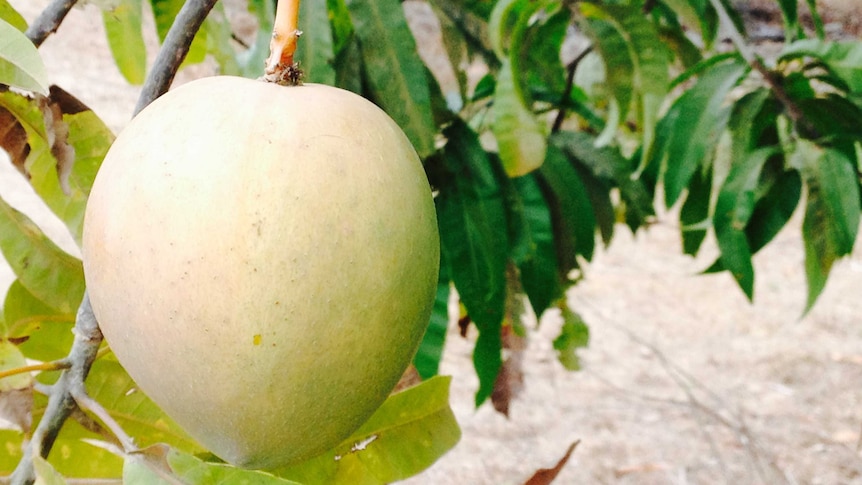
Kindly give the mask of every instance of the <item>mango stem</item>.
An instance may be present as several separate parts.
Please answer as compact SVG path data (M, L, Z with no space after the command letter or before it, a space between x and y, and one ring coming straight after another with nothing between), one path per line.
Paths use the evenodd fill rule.
M298 37L303 33L298 28L298 20L300 0L278 0L270 48L270 55L266 61L263 80L283 85L296 85L301 84L301 78L302 74L294 60Z

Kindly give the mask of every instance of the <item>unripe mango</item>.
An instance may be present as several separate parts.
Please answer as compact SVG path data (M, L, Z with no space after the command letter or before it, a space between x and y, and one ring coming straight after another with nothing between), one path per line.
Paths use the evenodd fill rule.
M85 217L83 255L86 283L95 315L111 348L139 387L195 438L226 461L243 467L274 468L322 452L349 436L381 405L412 358L429 320L438 276L439 244L433 199L422 165L406 136L384 112L360 96L336 88L312 84L290 87L226 76L196 80L162 96L134 118L111 147L93 185Z

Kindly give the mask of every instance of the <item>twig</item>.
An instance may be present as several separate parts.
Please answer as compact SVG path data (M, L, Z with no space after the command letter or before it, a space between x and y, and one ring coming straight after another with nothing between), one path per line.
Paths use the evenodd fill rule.
M191 43L206 17L215 4L217 0L188 0L182 7L170 29L160 50L144 85L133 114L136 115L149 104L163 94L168 91L179 68L188 53Z
M65 17L77 2L77 0L54 0L49 6L45 8L31 24L25 33L28 39L38 48L47 38L51 34L57 30Z
M32 372L41 371L47 371L62 370L70 368L71 364L66 358L55 361L26 366L0 371L0 379L15 375Z
M11 476L11 484L16 485L29 485L35 481L35 473L33 467L33 456L47 457L56 439L63 424L76 408L76 404L72 394L73 389L78 385L82 386L98 353L103 337L92 310L88 296L86 292L79 308L74 329L75 338L67 359L71 363L71 367L63 372L51 392L45 412L34 433L30 442L24 451L24 455Z
M133 440L112 417L104 407L87 394L83 382L75 382L70 392L75 401L80 408L93 414L104 423L117 439L122 446L124 452L129 453L139 451Z
M720 0L709 0L719 17L721 23L725 24L728 29L728 36L744 60L753 68L760 73L769 88L786 109L788 115L795 124L803 126L812 133L816 132L813 126L806 120L802 111L796 102L792 99L784 88L778 76L766 67L763 61L746 42L730 17L725 7Z
M591 45L583 50L578 56L567 65L567 76L565 88L561 97L560 107L552 127L552 133L557 133L561 128L566 116L566 110L565 108L567 100L570 98L574 83L575 72L580 62L593 50L593 46Z

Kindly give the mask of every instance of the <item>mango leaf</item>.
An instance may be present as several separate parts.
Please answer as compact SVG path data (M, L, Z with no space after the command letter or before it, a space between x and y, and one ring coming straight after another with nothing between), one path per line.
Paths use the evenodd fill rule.
M718 32L718 17L716 12L708 0L663 0L663 2L676 12L683 24L688 27L697 29L705 45L706 50L710 50Z
M635 68L634 60L630 56L629 46L624 36L612 23L604 18L600 9L595 4L579 3L584 19L581 25L585 33L593 42L594 49L601 59L604 66L604 81L610 94L608 122L600 138L604 145L608 143L615 133L619 124L626 116L633 100L635 89L635 82L634 78Z
M145 45L142 32L142 0L119 0L109 9L103 11L103 21L109 45L115 62L120 72L130 84L139 85L144 82L147 68L146 64L147 58Z
M34 296L20 283L17 279L8 289L3 307L3 319L6 325L2 337L23 340L18 346L21 352L28 358L43 361L51 361L65 357L71 347L74 338L72 330L75 320L75 315L71 313L61 313L43 303Z
M658 30L642 13L637 6L608 5L599 8L591 4L582 4L581 9L585 16L605 22L603 29L612 28L618 36L624 38L625 52L630 59L623 65L632 67L631 76L632 93L636 103L637 121L642 134L642 153L641 168L646 165L655 137L656 124L660 107L669 86L668 66L670 61L670 54L661 42ZM629 108L628 102L618 89L614 89L615 97L620 107L622 122ZM614 52L612 60L624 54ZM601 50L602 55L612 55L606 50ZM606 67L611 60L605 58ZM630 83L627 79L622 85Z
M443 131L448 140L443 155L448 170L455 175L451 182L443 185L436 200L442 252L460 297L480 333L472 358L481 384L476 396L477 406L490 396L496 376L502 362L500 354L500 328L503 316L505 297L505 277L508 249L506 210L501 187L489 158L479 143L478 136L459 118Z
M243 71L240 62L240 57L234 46L234 33L222 2L217 2L209 12L199 32L206 41L205 49L207 54L211 55L217 64L221 74L228 75L243 76ZM258 71L262 72L262 68L258 65Z
M18 168L25 172L33 188L46 204L66 225L76 241L80 242L83 220L88 194L98 168L113 139L113 134L95 114L74 98L58 89L51 87L51 97L40 100L31 100L10 92L0 93L0 106L12 114L26 133L30 149L26 159ZM57 144L61 136L64 142Z
M160 43L164 41L177 15L185 2L185 0L150 0L154 16L157 33ZM205 60L208 50L208 29L202 27L196 34L192 41L187 54L181 66L186 66L203 62Z
M494 118L492 130L496 138L500 157L507 174L511 177L522 176L536 169L543 163L547 146L546 136L543 128L526 105L517 83L511 62L507 59L503 60L498 76L494 96Z
M538 173L538 179L551 213L560 281L569 281L569 273L572 269L579 268L578 254L590 260L594 250L596 221L587 190L583 181L565 153L554 145L549 145L546 159Z
M161 445L147 448L138 453L127 455L123 469L123 485L161 485L206 484L268 485L300 485L295 482L284 479L262 471L242 469L223 463L209 463L189 454Z
M84 293L83 269L80 261L64 252L45 236L39 228L25 215L8 205L4 200L0 199L0 250L23 286L32 294L47 305L62 313L73 313L78 306Z
M405 19L403 10L398 0L347 0L347 4L359 42L363 60L363 68L374 97L407 135L420 157L424 158L434 152L434 137L437 131L432 115L431 104L425 67L416 53L416 44Z
M326 484L372 484L379 485L405 479L425 470L460 440L460 430L448 402L450 377L436 376L416 386L391 395L363 426L335 448L315 458L299 464L273 471L275 475L309 485Z
M270 51L269 47L275 12L275 3L271 0L248 0L248 11L254 16L258 23L258 27L257 34L250 48L238 55L237 58L242 76L251 78L255 78L263 74L263 67L265 60L268 56Z
M200 452L204 449L198 444L141 391L118 362L112 358L101 358L94 363L85 385L90 396L102 404L109 413L122 427L127 433L134 437L138 444L144 446L157 443L166 443L181 450L191 452Z
M524 35L518 55L522 57L520 64L522 72L525 77L526 91L533 96L540 94L554 95L558 96L565 90L566 74L560 55L572 17L571 11L566 8L559 8L556 12L550 13L548 17L527 29ZM560 105L564 100L558 100Z
M786 36L787 34L791 40L796 36L796 32L799 30L798 15L798 7L797 0L777 0L781 9L784 20Z
M563 319L563 324L560 334L553 342L553 346L557 354L558 359L567 370L574 371L580 370L580 361L576 351L581 348L585 348L589 343L589 328L579 314L570 309L566 304L560 306Z
M726 97L747 71L749 67L739 59L734 58L712 66L702 73L698 81L678 98L658 124L656 142L650 164L660 164L666 162L666 169L664 175L666 206L670 207L675 203L699 166L709 160L721 134L724 130L728 120L730 111L724 104Z
M749 300L753 300L754 270L751 259L753 253L744 230L747 225L755 207L757 186L764 165L775 152L775 148L768 147L755 150L742 159L735 160L728 176L719 192L713 219L717 242L720 249L722 266L729 270Z
M39 455L33 458L33 467L35 474L35 484L40 485L66 485L66 481L62 474L52 467L50 463Z
M596 138L588 133L580 132L561 131L552 135L552 142L601 180L607 181L619 189L622 200L626 205L629 219L634 223L634 228L644 224L649 217L654 215L652 204L652 197L645 186L642 180L635 176L635 163L622 155L617 147L598 147Z
M332 85L335 81L335 72L333 68L334 55L332 31L328 15L326 1L306 1L300 2L299 23L299 28L303 33L298 42L295 57L299 63L304 73L304 79L308 82Z
M851 92L856 93L862 93L862 41L827 41L819 39L803 39L792 43L783 50L780 60L788 60L803 57L813 57L819 59L833 72L846 82Z
M805 215L803 222L803 236L805 244L805 265L808 284L808 296L805 312L811 309L824 287L833 263L838 259L852 252L860 221L860 199L858 179L855 169L856 163L840 150L829 148L824 149L812 148L817 157L805 165L802 173L808 192Z
M0 0L0 18L10 24L21 32L25 32L28 27L27 22L10 3L6 0Z
M47 72L38 51L31 41L19 30L0 17L0 84L36 92L44 95L48 95L48 83Z
M438 281L438 285L429 325L423 338L413 362L420 376L424 379L437 375L444 348L449 322L448 305L451 281L449 276L448 266L445 261L441 261L440 274Z
M514 258L521 275L521 283L533 309L537 316L541 316L554 301L562 296L562 289L558 274L556 252L551 213L540 187L533 174L528 176L516 178L513 182L523 204L523 218L527 236L528 249L521 258Z
M707 227L704 223L708 220L709 216L713 177L711 168L695 171L689 184L686 198L680 210L680 218L683 253L694 256L698 253L699 249L707 234Z

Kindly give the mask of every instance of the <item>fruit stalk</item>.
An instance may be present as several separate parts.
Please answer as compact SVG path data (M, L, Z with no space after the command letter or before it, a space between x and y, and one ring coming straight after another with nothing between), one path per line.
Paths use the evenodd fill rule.
M264 80L284 85L295 85L300 84L301 72L294 60L298 37L303 33L298 29L298 20L300 0L278 0L270 48L270 55L266 61Z

